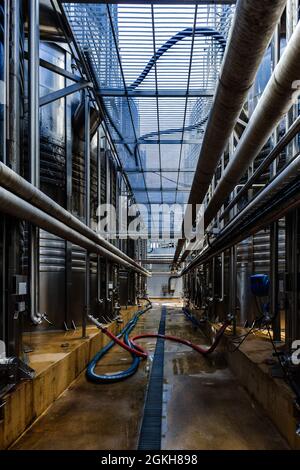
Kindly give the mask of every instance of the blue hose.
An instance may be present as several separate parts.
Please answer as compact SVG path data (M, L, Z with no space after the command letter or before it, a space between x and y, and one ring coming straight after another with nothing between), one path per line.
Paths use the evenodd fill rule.
M94 371L98 363L109 351L115 344L115 342L111 341L97 353L87 366L86 375L88 380L97 383L111 383L120 381L125 379L133 375L137 370L140 364L141 358L133 354L132 355L133 360L129 368L123 371L111 374L98 374ZM151 307L151 303L144 309L139 311L135 315L126 325L116 337L120 339L124 335L124 342L129 346L131 346L129 336L131 332L135 327L141 315L147 312Z
M185 307L182 308L183 312L187 319L192 322L195 326L200 328L201 327L204 325L202 324L206 322L204 321L199 321L196 317L191 314L190 310Z

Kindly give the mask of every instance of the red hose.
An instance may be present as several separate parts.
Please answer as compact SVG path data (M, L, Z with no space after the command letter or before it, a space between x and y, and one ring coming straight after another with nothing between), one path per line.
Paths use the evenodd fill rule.
M144 359L148 357L148 352L142 348L142 347L135 343L136 340L147 338L161 338L165 340L168 340L183 344L195 350L203 355L207 355L211 353L215 350L219 343L226 329L230 322L226 321L221 327L217 333L214 341L210 347L206 349L195 344L188 340L169 335L152 334L154 333L138 335L131 339L130 338L130 342L133 346L133 348L129 346L112 333L106 328L101 328L101 331L105 334L117 344L128 352Z
M215 350L219 343L226 329L230 322L226 321L221 327L217 333L214 341L209 348L204 348L197 345L188 340L184 340L184 339L169 335L151 334L152 333L146 334L138 335L134 337L130 340L131 344L136 348L139 346L134 342L140 339L149 338L161 338L165 340L168 340L183 344L195 350L203 355L207 355L211 353Z
M101 331L114 341L117 344L124 349L133 354L139 357L146 358L148 357L148 354L144 349L137 345L134 345L134 348L132 348L126 344L116 336L107 329L102 327Z

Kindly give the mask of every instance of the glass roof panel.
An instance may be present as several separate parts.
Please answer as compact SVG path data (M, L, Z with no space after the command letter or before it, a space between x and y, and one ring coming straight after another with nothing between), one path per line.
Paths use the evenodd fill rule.
M234 5L210 4L170 4L164 5L138 4L112 4L100 3L65 3L64 8L75 37L94 75L106 112L105 121L137 200L142 203L187 203L188 196L214 94L234 11Z

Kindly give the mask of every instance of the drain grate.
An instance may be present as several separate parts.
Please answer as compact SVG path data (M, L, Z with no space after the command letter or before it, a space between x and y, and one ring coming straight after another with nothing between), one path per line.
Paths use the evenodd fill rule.
M138 447L138 450L161 450L161 445L162 412L163 394L164 362L164 340L159 338L158 337L154 355L152 368L148 387L145 406ZM162 313L158 333L164 335L165 333L165 329L166 315L167 311L165 306L162 307Z

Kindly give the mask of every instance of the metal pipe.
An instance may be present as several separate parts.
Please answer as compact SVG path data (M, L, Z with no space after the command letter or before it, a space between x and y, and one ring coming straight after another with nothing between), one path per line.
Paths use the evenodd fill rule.
M11 5L11 50L10 54L9 81L9 113L8 120L9 124L8 149L8 160L10 167L19 173L20 161L20 104L21 100L20 95L20 0L12 0Z
M193 208L193 223L196 218L196 205L201 204L203 200L229 138L233 130L249 91L253 84L257 70L272 36L275 26L281 15L287 0L250 0L240 0L236 6L235 18L226 49L218 85L206 129L194 177L188 202ZM181 238L178 242L174 258L174 262L178 261L185 240Z
M205 225L207 226L214 217L228 195L234 188L246 171L250 164L259 153L271 135L273 130L292 106L294 100L300 91L299 83L300 75L300 22L299 22L285 50L270 79L242 137L233 156L228 165L209 203L205 213Z
M105 257L114 263L123 265L128 269L133 269L131 264L122 259L91 240L72 229L63 223L25 201L2 187L0 187L0 196L1 212L20 219L25 220L65 240L67 240L87 250L91 253L95 253ZM150 273L145 274L150 276ZM145 275L144 271L142 274Z
M97 207L99 207L101 203L101 157L102 153L101 144L101 136L100 132L101 132L100 128L98 128L97 135ZM99 304L101 301L101 259L99 255L97 258L97 300Z
M223 302L225 297L225 256L224 252L222 253L221 254L221 297L219 298L219 302Z
M173 279L177 279L181 276L177 275L171 275L168 280L168 294L174 293L175 292L175 288L173 291L171 288L171 284Z
M7 163L15 172L20 172L20 118L22 111L22 101L21 97L22 75L21 52L23 45L21 18L21 9L20 0L12 0L7 2L7 8L9 8L10 40L9 63L9 82L8 86L9 92L8 96L9 102L7 107L8 111L7 122L8 126L7 141ZM5 328L7 332L14 330L15 338L7 341L7 355L11 355L21 357L22 353L22 337L21 326L22 320L21 316L16 314L16 309L13 286L13 275L19 272L20 250L20 239L22 230L18 220L7 224L3 226L6 234L7 243L2 247L6 252L6 258L3 259L3 264L6 274L4 277L6 285L3 291L7 293L4 297L6 297L6 309Z
M257 208L267 204L267 200L279 193L287 185L297 177L300 173L300 155L298 154L279 174L274 177L272 181L252 200L238 213L236 217L229 222L226 226L224 230L236 229L238 221L245 219L250 213L254 213L257 209Z
M300 195L298 187L299 184L298 180L300 173L300 155L298 155L272 180L270 184L261 191L221 232L217 239L211 243L211 245L203 250L180 272L181 276L220 253L249 236L259 231L284 215L291 209L300 205ZM291 195L286 196L287 190L296 180L298 185ZM270 202L276 195L278 199L271 207ZM247 223L244 228L242 225L245 219Z
M279 300L279 274L278 270L279 254L279 232L278 221L275 221L270 227L270 269L271 291L271 296L270 300L271 308L271 317L274 318L272 326L273 332L273 338L276 342L281 340L281 327L280 323Z
M82 222L54 201L40 190L32 185L1 162L0 163L0 184L20 197L68 226L101 246L108 252L112 252L114 254L120 259L119 264L123 264L121 260L123 260L126 265L130 265L130 269L137 271L144 275L149 276L149 272L128 256L101 236L88 227Z
M40 126L39 119L39 0L30 0L29 3L29 143L30 173L30 182L39 189L40 171L40 152L39 141L40 137L39 126ZM30 318L35 325L42 323L42 316L39 312L39 229L35 226L31 225L29 229L29 278L30 300Z
M236 315L237 311L236 310L237 304L236 300L237 290L236 282L237 284L237 258L236 247L232 246L230 250L230 314L232 315L233 325L233 335L236 335L236 331L237 321Z
M300 131L300 115L291 126L286 133L278 143L267 156L258 167L235 197L228 205L221 215L219 219L222 220L237 203L244 194L250 189L253 184L263 173L280 154L293 139Z
M85 222L87 227L90 227L90 100L89 95L87 89L84 92L84 107L85 111L84 115L85 129L84 155L85 165ZM90 253L86 250L86 258L85 281L85 308L83 312L82 323L82 335L85 339L86 333L87 318L90 313Z

